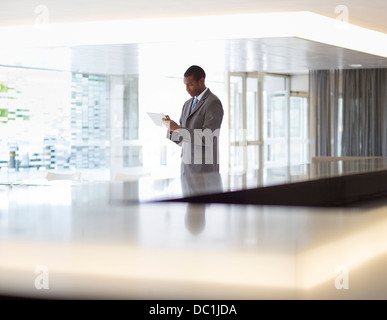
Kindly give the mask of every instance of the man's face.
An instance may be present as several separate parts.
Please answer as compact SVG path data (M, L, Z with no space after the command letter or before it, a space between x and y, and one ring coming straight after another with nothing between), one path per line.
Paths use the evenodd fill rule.
M197 96L205 89L204 82L204 78L203 78L198 81L195 80L193 76L188 76L190 77L184 77L184 83L186 86L186 90L192 97Z

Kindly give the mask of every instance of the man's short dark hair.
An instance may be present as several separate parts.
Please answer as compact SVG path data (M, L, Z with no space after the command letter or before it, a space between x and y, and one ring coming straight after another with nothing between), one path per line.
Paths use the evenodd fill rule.
M184 77L194 76L193 77L195 81L199 81L201 79L206 77L205 71L200 67L196 65L192 65L194 66L189 67L184 74Z

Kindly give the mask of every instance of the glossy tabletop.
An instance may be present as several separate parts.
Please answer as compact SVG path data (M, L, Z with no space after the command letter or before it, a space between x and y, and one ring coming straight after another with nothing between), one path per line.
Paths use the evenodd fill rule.
M54 181L39 185L0 186L0 295L46 298L160 299L387 299L387 208L382 199L348 208L320 208L223 204L205 204L135 201L123 201L127 199L156 199L167 190L175 194L183 191L169 179L153 182L151 190L145 182L138 181L137 185L124 182L96 181L82 182Z
M159 179L152 177L143 177L133 181L123 181L119 183L111 184L111 201L130 203L139 203L167 200L173 200L205 196L209 196L203 199L207 202L221 202L225 199L226 195L230 195L248 190L259 190L265 188L284 187L302 183L306 185L306 190L314 182L323 180L328 181L334 179L344 179L348 177L358 176L376 173L376 177L382 177L378 174L387 174L387 157L375 157L373 158L362 158L350 160L343 160L331 161L321 160L308 164L280 167L266 168L244 172L210 173ZM282 188L274 192L274 204L276 196L279 202L281 196L280 192L286 192L290 190ZM222 194L219 200L210 196ZM367 195L367 191L363 192Z

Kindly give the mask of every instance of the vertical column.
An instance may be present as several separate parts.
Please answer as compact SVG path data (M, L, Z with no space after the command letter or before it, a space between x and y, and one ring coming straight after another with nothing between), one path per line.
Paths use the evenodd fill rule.
M119 175L137 176L141 174L143 168L142 157L142 146L139 139L139 119L138 96L138 75L119 75L110 77L110 124L110 131L111 135L110 140L111 149L110 158L110 179L115 180Z

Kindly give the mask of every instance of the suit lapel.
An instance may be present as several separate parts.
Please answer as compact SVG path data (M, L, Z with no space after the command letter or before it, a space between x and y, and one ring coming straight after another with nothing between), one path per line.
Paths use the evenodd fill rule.
M189 114L191 105L192 105L192 102L193 98L191 99L190 104L188 110L188 115L189 113L188 117L189 117L195 113L204 103L206 99L209 95L210 93L210 89L208 89L201 99L200 99L195 108L191 114Z
M188 119L188 118L190 115L190 109L192 104L193 98L191 98L187 104L186 108L185 109L184 111L183 109L184 114L184 118L187 119ZM185 124L186 123L182 124L185 125Z

